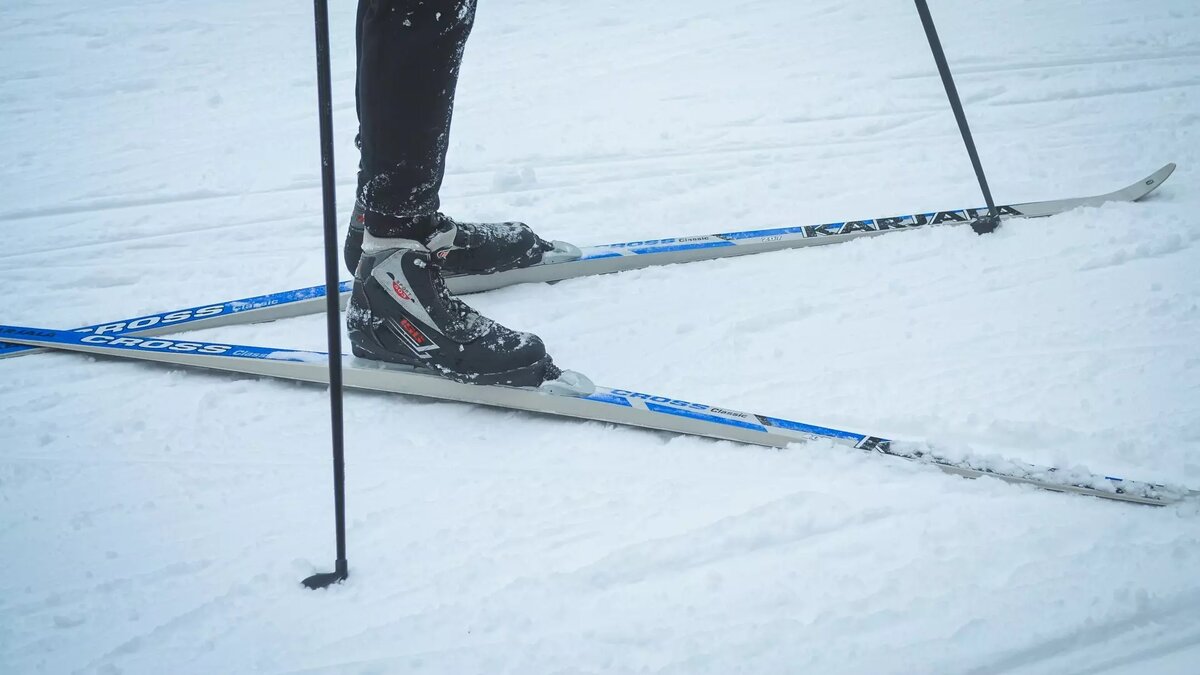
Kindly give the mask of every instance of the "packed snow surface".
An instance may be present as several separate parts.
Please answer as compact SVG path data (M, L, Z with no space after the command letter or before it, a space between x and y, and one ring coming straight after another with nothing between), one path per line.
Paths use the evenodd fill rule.
M390 395L347 395L349 582L325 592L305 592L298 580L333 562L327 395L317 387L46 353L0 362L0 673L1108 673L1200 673L1200 508L1191 502L1158 510L944 475L933 469L820 443L780 451ZM507 289L469 299L504 324L540 334L560 364L612 385L999 457L1200 487L1200 4L1190 0L1059 2L932 2L994 193L1002 203L1077 196L1117 189L1174 160L1181 168L1151 199L1007 224L984 238L963 227L940 227L832 246ZM456 219L526 220L543 235L583 245L974 206L982 202L912 3L875 1L482 0L463 69L442 206ZM311 5L280 0L132 0L67 3L31 0L0 7L0 323L64 328L319 283L322 278L319 170ZM354 186L353 2L334 2L332 20L339 214L347 222ZM190 332L188 338L323 350L324 318Z

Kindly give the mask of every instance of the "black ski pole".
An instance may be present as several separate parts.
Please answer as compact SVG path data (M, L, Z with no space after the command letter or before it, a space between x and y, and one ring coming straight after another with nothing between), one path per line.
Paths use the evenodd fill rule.
M978 216L971 224L973 229L979 234L991 233L999 224L999 217L964 113L963 108L929 10L926 0L915 0L916 5L948 98L952 108L982 191L988 210L988 214Z
M326 0L314 0L316 36L317 74L324 216L325 287L328 337L330 399L334 478L336 553L335 571L315 574L303 580L303 585L310 589L323 588L346 579L348 575L345 534L344 454L342 394L341 327L339 296L335 187L328 16Z

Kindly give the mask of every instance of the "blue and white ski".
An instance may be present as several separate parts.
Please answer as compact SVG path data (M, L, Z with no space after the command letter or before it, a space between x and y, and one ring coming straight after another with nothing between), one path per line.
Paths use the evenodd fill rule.
M989 476L1010 482L1140 504L1163 505L1200 495L1195 491L1105 476L1067 472L1022 463L949 459L925 448L858 433L626 389L595 386L582 377L566 387L547 386L537 389L465 384L401 367L344 356L344 383L347 388L403 394L542 413L780 448L791 443L822 439L892 457L929 464L949 473L969 477ZM0 326L0 339L26 345L323 384L328 382L328 357L326 353L229 344L53 330L18 326Z
M689 262L833 243L934 225L967 223L983 209L970 208L810 225L729 232L708 235L635 241L582 248L579 259L485 275L449 277L446 282L453 293L478 292L520 283L551 282L582 276L618 272L660 265ZM104 335L131 335L150 336L225 325L268 321L314 313L324 310L324 286L310 287L121 320L74 329ZM1000 213L1007 217L1040 217L1113 201L1137 201L1150 193L1171 175L1176 165L1168 164L1146 178L1119 190L1096 196L999 206ZM34 352L30 347L0 344L0 359ZM351 281L341 283L342 302L350 291Z

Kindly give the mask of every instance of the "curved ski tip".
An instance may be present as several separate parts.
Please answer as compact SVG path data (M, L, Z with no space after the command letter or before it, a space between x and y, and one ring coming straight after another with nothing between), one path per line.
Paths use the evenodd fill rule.
M1161 183L1163 181L1173 173L1177 166L1174 162L1169 162L1149 177L1146 180L1157 179L1157 182Z
M540 264L553 264L573 261L582 257L582 252L580 248L568 242L557 240L552 240L553 250L544 253Z
M1141 181L1140 186L1145 191L1135 199L1135 201L1143 198L1151 193L1170 177L1176 168L1176 164L1172 162L1167 164Z
M576 397L587 397L595 392L596 386L588 377L576 371L564 370L557 379L544 382L538 389L542 392L550 395Z

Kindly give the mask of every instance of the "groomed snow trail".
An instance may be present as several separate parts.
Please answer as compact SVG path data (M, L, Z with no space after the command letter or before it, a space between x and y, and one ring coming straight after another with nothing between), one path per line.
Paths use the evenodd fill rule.
M1141 508L945 476L933 470L816 443L780 452L402 397L347 396L350 582L327 592L303 592L297 582L333 559L326 393L316 388L47 353L0 364L0 673L550 673L1194 673L1200 653L1200 507ZM982 239L965 228L929 229L850 244L508 289L469 299L489 316L543 336L558 362L609 384L1006 457L1200 487L1200 41L1200 6L1181 0L1071 3L941 2L932 5L997 200L1024 201L1107 192L1173 160L1181 168L1150 200L1007 224ZM443 208L461 219L525 219L546 236L588 244L931 210L980 201L913 6L903 2L481 0L460 86ZM306 3L156 0L62 4L38 0L0 8L0 320L63 328L320 282L322 258L311 9ZM354 184L353 3L332 3L340 211L348 217ZM323 349L323 318L191 333L199 339Z

